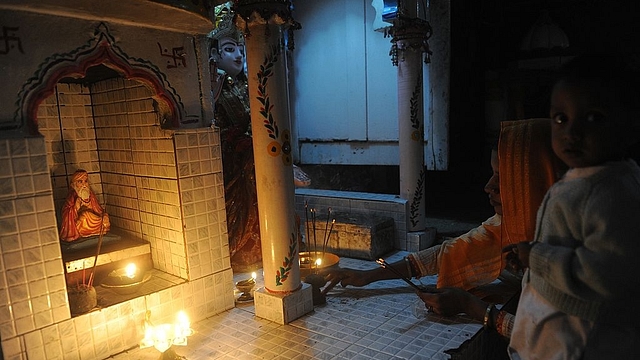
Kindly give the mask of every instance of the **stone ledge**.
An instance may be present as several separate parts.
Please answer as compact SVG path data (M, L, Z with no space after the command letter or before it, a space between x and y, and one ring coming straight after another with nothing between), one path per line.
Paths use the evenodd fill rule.
M340 256L363 259L373 260L394 249L395 228L394 218L353 212L348 213L339 212L331 214L331 218L336 220L333 226L327 221L326 214L322 214L316 220L314 233L311 223L307 246L312 249L317 246L317 251L322 251L326 242L326 251Z
M326 214L328 207L331 207L333 212L357 213L369 216L379 216L392 218L394 222L393 248L400 250L406 250L406 213L407 201L395 195L344 191L301 188L295 189L296 197L296 212L300 217L302 226L301 231L305 231L304 227L305 223L305 203L308 203L309 208L314 208L321 214ZM321 215L322 220L326 220L325 215Z

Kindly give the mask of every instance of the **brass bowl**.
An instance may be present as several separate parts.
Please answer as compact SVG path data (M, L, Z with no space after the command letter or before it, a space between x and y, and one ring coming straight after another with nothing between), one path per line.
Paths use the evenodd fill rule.
M299 252L300 266L300 274L302 278L306 277L308 275L316 272L322 270L330 268L338 267L340 258L336 255L331 253L318 251L314 251L310 252ZM321 264L316 267L315 260L319 258L321 259Z
M251 279L239 281L236 283L236 287L240 292L244 293L248 293L254 288L256 284L255 280L251 278Z
M143 284L152 278L150 273L145 272L133 278L129 278L121 275L119 271L122 269L118 269L111 272L107 277L101 284L102 287L110 289L121 295L132 294L138 291Z

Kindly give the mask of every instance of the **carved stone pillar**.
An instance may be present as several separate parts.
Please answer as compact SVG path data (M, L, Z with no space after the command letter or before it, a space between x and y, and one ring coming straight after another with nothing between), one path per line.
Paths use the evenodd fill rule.
M430 52L427 41L431 34L431 28L428 22L414 16L409 16L405 13L401 13L393 21L393 26L388 29L386 35L391 36L392 47L390 53L393 65L397 66L399 142L400 197L408 201L407 222L407 233L424 231L426 227L425 182L424 138L424 127L423 62L428 64Z
M295 219L295 195L292 164L290 124L288 105L285 60L286 53L285 36L291 50L293 45L292 30L300 26L291 18L290 1L276 0L239 0L236 4L236 25L245 35L254 155L265 288L257 291L255 297L256 315L281 323L287 323L313 310L310 285L301 283L299 263L298 232Z

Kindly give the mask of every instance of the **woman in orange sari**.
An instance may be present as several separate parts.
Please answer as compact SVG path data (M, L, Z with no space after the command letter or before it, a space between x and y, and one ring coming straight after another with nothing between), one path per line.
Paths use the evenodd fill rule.
M469 290L496 280L507 263L501 249L507 245L533 238L537 210L547 189L563 174L564 167L554 154L550 142L550 122L547 118L502 122L498 149L493 151L491 164L494 173L484 188L496 213L476 228L458 237L418 252L409 254L402 260L391 265L405 276L418 278L425 276L438 274L437 287L456 287ZM328 271L325 275L331 287L340 282L342 286L363 286L375 281L398 278L394 272L378 267L367 271L344 268Z

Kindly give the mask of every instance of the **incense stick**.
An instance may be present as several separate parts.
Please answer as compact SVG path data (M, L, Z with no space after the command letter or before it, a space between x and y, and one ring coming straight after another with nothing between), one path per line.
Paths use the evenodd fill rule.
M318 269L317 258L317 248L316 227L316 211L315 209L311 209L312 219L312 228L313 232L314 248L313 253L314 251L314 255L313 257L309 256L313 259L313 263L310 265L312 269L315 264L316 274Z
M308 251L310 248L310 234L309 227L308 208L308 201L305 201L305 221L306 233L305 237L307 248Z
M322 251L322 259L324 260L325 251L328 244L333 227L335 223L335 219L333 219L331 223L331 226L329 230L328 235L326 235L326 239L324 241Z
M103 210L101 216L101 224L100 228L98 244L97 245L97 249L91 274L90 275L88 283L88 287L92 287L92 284L94 279L94 275L97 264L97 260L100 253L103 238L104 218L104 217L106 213L106 203L103 207Z
M323 254L324 252L324 243L326 242L328 226L329 225L329 221L331 214L331 207L328 207L327 216L326 220L324 233L323 240Z
M313 251L315 252L317 251L317 247L316 228L316 213L315 209L312 208L311 211L312 223L312 227L314 246Z
M406 277L399 271L393 267L383 259L381 258L380 258L375 261L384 268L390 270L393 272L408 284L414 288L419 291L423 291L423 290Z

